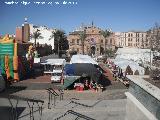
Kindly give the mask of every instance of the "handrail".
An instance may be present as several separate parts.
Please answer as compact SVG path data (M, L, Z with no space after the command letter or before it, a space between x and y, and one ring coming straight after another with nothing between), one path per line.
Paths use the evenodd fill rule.
M50 105L52 101L52 94L54 97L54 107L56 104L56 97L59 96L60 96L60 100L63 100L63 94L64 94L62 90L59 90L60 94L59 94L52 88L48 88L46 89L49 93L48 101L49 99L48 104L48 109L52 109L50 107Z
M58 96L60 95L51 88L47 88L46 90L53 94L53 95Z
M79 113L72 110L68 110L68 111L64 113L64 114L59 117L53 120L58 120L62 118L63 117L64 117L68 114L72 114L79 117L80 118L82 118L86 120L96 120L85 115Z
M30 116L30 120L34 120L34 116L33 113L34 113L33 109L34 103L37 103L39 109L38 109L40 116L40 120L42 116L42 107L44 103L44 101L42 100L27 98L14 95L10 95L8 98L9 101L12 108L11 115L12 113L12 118L13 120L17 120L18 119L17 112L18 101L20 100L24 101L28 101L27 102L29 108L30 114L29 112ZM14 107L12 102L11 99L15 99L16 100L16 104ZM41 103L41 106L38 104Z
M9 95L9 99L16 99L25 101L34 102L39 103L37 102L44 103L44 101L42 100L34 99L22 97L14 95Z
M68 110L68 113L75 115L81 118L83 118L87 120L96 120L85 115L79 113L72 110Z

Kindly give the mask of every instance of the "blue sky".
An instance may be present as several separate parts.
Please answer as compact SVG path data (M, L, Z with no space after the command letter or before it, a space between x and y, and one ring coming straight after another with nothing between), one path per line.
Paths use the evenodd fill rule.
M13 0L4 0L0 0L0 36L7 33L11 33L9 34L15 33L16 26L20 26L24 21L24 17L28 17L28 22L35 25L44 25L49 27L58 28L64 29L67 33L74 30L75 28L80 26L82 23L90 25L93 20L95 25L103 29L110 28L114 31L119 31L140 30L147 30L153 26L155 22L160 23L160 0L66 0L65 1L73 3L71 5L65 5L61 4L65 0L14 0L14 2L23 2L21 1L31 2L30 4L25 6L21 4L8 5L3 2L9 2ZM42 5L37 5L33 4L33 1L37 2L39 1L44 2L51 2L53 3L57 1L60 3L60 5L53 4L52 6L46 4ZM74 5L73 2L78 2Z

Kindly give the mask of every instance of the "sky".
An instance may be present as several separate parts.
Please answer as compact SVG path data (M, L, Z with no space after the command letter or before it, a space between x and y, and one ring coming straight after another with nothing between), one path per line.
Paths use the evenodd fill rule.
M155 22L160 23L160 0L4 0L0 0L0 35L3 35L7 33L11 34L15 34L15 30L17 26L21 26L24 22L24 18L27 17L28 19L28 23L41 26L46 26L50 28L54 28L63 29L66 33L71 32L76 28L82 25L82 24L87 25L92 23L93 20L94 25L103 29L108 29L109 27L112 31L117 32L123 32L132 30L145 31L149 29L154 26ZM18 4L5 4L12 1ZM42 5L42 3L38 5L38 1L46 3ZM28 6L21 3L28 2ZM55 4L55 2L59 2L59 4ZM65 1L66 4L61 4ZM48 4L50 3L52 2L52 5Z

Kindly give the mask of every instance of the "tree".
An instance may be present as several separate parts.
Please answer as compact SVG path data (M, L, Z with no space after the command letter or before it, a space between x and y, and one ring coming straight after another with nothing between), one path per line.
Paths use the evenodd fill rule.
M125 72L126 75L133 75L133 72L130 66L128 65Z
M44 37L42 37L40 32L38 31L41 31L37 29L35 32L34 31L32 35L31 33L31 39L32 37L35 41L34 42L35 49L36 47L36 40L38 39L42 39Z
M139 71L137 69L134 74L135 75L139 75Z
M103 30L100 32L101 34L105 39L105 47L104 48L106 54L106 48L107 36L108 38L111 34L111 32L107 30L104 30L103 32Z
M152 58L151 56L152 52L154 56L155 51L156 51L160 52L160 27L158 23L155 23L154 27L147 31L147 38L150 44L150 50L151 48L150 53L150 67L151 71L152 71ZM151 75L152 72L150 72L150 77Z
M144 75L149 75L150 73L149 67L147 67L146 69L145 67L145 71Z
M54 39L54 50L57 54L58 52L58 54L60 58L60 54L63 54L61 53L69 49L68 41L64 31L62 30L55 30L57 31L52 31L52 35L50 37L50 41L53 37Z
M114 51L113 53L112 49L107 49L105 52L105 53L108 57L112 57L114 55Z
M150 42L150 48L154 51L159 51L160 53L160 27L158 23L155 23L155 26L146 33L148 33L148 37Z
M84 28L84 30L79 32L79 36L82 44L82 52L84 56L84 47L86 36L87 38L86 30Z

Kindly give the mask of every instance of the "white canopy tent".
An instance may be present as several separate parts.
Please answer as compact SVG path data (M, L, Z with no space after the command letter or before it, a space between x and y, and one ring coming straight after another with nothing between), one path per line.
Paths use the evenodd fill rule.
M62 70L66 63L66 60L64 59L48 59L44 62L39 64L45 65L44 66L44 70L45 68L44 73L53 73L56 71L52 71L56 69L57 70Z
M146 49L134 48L129 48L125 47L127 48L118 48L117 52L116 53L116 58L114 58L118 60L121 59L125 59L134 61L139 63L143 63L150 62L150 56L152 61L153 56L153 52L150 51L150 49Z
M130 66L133 72L134 74L137 69L140 75L144 75L144 68L139 66L139 64L133 61L124 59L116 59L112 61L115 62L113 63L121 68L123 73L125 72L128 65Z
M89 63L98 65L98 63L89 56L87 55L73 55L70 62L71 64L74 63Z

